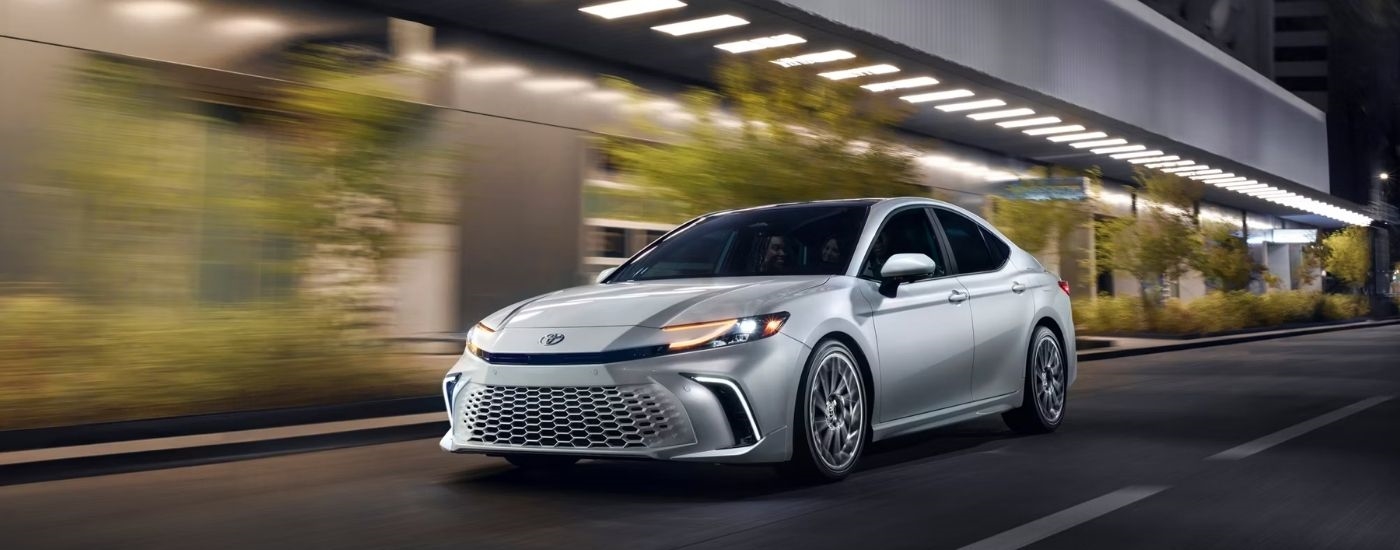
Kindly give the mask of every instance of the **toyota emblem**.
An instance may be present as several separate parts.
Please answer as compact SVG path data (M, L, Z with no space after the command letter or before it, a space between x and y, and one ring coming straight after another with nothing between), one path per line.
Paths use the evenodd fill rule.
M551 333L539 339L541 343L547 346L555 345L561 342L565 339L565 335L558 333Z

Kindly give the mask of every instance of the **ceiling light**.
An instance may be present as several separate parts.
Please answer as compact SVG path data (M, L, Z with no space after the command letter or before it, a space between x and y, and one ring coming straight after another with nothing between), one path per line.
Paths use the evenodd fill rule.
M1034 110L1027 108L1021 108L1017 109L1013 109L969 114L968 117L975 120L990 120L1015 117L1020 116L1026 116L1035 114Z
M1217 169L1204 169L1202 170L1198 170L1187 172L1180 172L1175 175L1189 177L1203 176L1223 173L1223 170Z
M119 14L123 16L154 21L161 21L184 17L194 14L197 10L195 6L187 3L171 0L135 0L117 4L112 8Z
M1059 134L1073 132L1081 132L1085 130L1085 127L1078 125L1067 125L1065 126L1060 126L1041 128L1035 128L1022 131L1028 135L1038 135Z
M793 34L782 34L777 35L715 45L715 47L733 53L742 53L796 44L805 43L805 39Z
M996 125L1006 128L1014 128L1043 125L1048 124L1056 124L1062 122L1058 117L1050 116L1046 117L1042 117L1000 122Z
M773 60L772 63L785 67L792 67L822 63L840 60L850 59L856 56L850 52L843 50L829 50L831 51L817 52Z
M1003 101L998 99L988 99L982 100L941 105L935 107L939 110L947 112L954 112L1003 106L1007 104Z
M580 8L579 11L609 19L613 19L647 13L685 7L685 3L678 0L624 0L613 2Z
M1224 178L1217 180L1211 180L1204 182L1221 187L1226 187L1232 184L1237 184L1241 182L1248 181L1248 177L1238 176L1234 176L1236 177Z
M1233 190L1250 195L1255 195L1260 193L1264 193L1277 190L1277 189L1266 184L1256 184L1255 186L1247 187L1243 187Z
M1229 177L1233 177L1234 173L1224 173L1220 170L1206 170L1200 172L1200 173L1188 176L1191 179L1200 181L1217 178Z
M1227 183L1220 186L1230 190L1236 190L1240 188L1256 185L1259 183L1255 180L1249 180L1248 179L1233 183Z
M1124 146L1108 147L1096 149L1092 149L1091 152L1095 154L1108 154L1126 152L1145 150L1147 148L1142 145L1122 145Z
M1229 178L1236 177L1236 175L1232 173L1222 173L1224 174L1219 174L1200 176L1195 177L1201 180L1208 182L1219 179L1224 179Z
M912 103L919 103L967 97L971 97L975 94L969 90L963 89L950 90L920 94L903 96L899 99Z
M1147 157L1156 157L1162 155L1162 151L1158 150L1151 151L1144 151L1115 154L1111 155L1111 158L1120 160L1135 159Z
M680 36L740 26L749 24L748 20L732 15L727 14L656 26L651 29L675 36Z
M1192 164L1184 165L1176 167L1162 169L1162 172L1182 174L1199 170L1209 169L1209 166L1203 165L1196 165Z
M1076 148L1084 148L1101 147L1126 144L1127 140L1119 138L1114 138L1112 139L1107 139L1087 141L1072 143L1069 146Z
M1160 163L1150 167L1156 167L1167 161L1174 161L1180 158L1177 156L1158 156L1156 157L1136 158L1130 161L1132 164Z
M892 90L937 85L939 81L931 77L923 76L886 82L867 84L861 87L873 92L880 92Z
M1084 133L1080 133L1059 135L1055 135L1048 138L1047 139L1054 142L1077 141L1092 139L1106 138L1108 134L1101 132L1088 132Z
M899 72L899 68L895 66L887 64L881 64L869 66L842 70L819 73L819 76L833 80L838 80Z
M1152 164L1148 164L1146 168L1171 168L1186 167L1194 164L1194 161L1186 160L1181 161L1163 162ZM1169 170L1161 170L1165 172Z
M1258 182L1254 182L1249 185L1241 185L1236 187L1232 187L1230 190L1247 194L1252 190L1259 190L1269 188L1270 186Z

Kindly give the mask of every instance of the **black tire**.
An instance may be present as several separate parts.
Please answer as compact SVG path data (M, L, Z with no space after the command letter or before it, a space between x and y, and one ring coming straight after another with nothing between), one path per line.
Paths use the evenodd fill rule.
M824 340L817 345L810 355L804 368L798 390L793 419L793 455L790 461L780 465L780 470L785 476L801 482L835 482L846 478L857 466L864 450L870 440L870 394L856 356L849 347L837 340ZM854 450L842 455L848 457L842 465L834 466L822 458L824 454L817 449L818 441L813 435L813 420L817 410L812 404L813 393L811 389L818 373L821 362L837 355L853 369L854 375L841 378L849 392L854 391L859 404L856 420L859 430L855 438L847 438L854 446ZM845 407L838 396L837 411L830 407L823 407L823 415L834 412L830 418L838 418L842 428L857 408ZM834 440L840 432L828 426ZM857 385L853 389L848 385L852 381ZM834 367L844 370L846 366Z
M1003 413L1002 417L1004 421L1013 431L1024 434L1041 434L1053 432L1063 423L1067 402L1067 361L1063 344L1057 335L1046 326L1038 326L1034 332L1029 344L1023 386L1023 402L1020 407ZM1042 346L1051 346L1058 359L1058 368L1048 368L1044 370L1058 371L1059 404L1058 411L1051 405L1055 399L1041 400L1044 390L1039 387L1043 382L1036 374L1042 365L1039 361L1042 357L1037 353L1043 350ZM1047 380L1046 384L1055 387L1055 380Z
M510 463L518 468L536 470L561 470L574 465L579 459L578 457L536 454L513 454L503 457Z

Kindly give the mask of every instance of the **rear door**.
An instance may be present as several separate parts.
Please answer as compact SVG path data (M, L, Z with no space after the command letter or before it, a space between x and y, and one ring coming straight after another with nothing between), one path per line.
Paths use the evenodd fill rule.
M967 289L972 319L974 348L970 385L971 399L979 400L1015 392L1022 387L1031 320L1035 310L1033 293L1028 292L1035 282L1029 279L1030 275L1017 269L1009 260L1010 247L997 236L967 216L947 209L937 208L935 212L953 257L957 280Z

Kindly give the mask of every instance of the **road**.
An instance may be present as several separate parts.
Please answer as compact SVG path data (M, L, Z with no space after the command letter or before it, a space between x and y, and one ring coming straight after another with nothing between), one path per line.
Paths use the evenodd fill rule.
M206 465L0 487L0 539L7 548L296 548L315 547L590 548L988 548L1025 546L1029 548L1400 548L1400 325L1086 363L1071 394L1067 423L1056 435L1013 436L995 418L875 445L862 469L842 484L791 486L760 467L590 461L563 475L517 471L493 458L441 454L431 439Z

